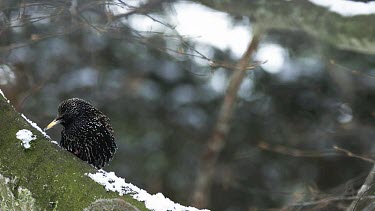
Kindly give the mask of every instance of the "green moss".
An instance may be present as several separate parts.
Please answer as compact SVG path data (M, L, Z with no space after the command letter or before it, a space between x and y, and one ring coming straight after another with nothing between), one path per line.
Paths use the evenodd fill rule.
M31 192L27 189L20 186L18 188L15 179L11 180L12 179L7 178L0 174L0 206L1 210L38 210L35 204L35 200L32 196Z
M119 211L139 211L139 209L132 205L121 199L99 199L91 204L90 206L84 209L84 211L100 211L104 210Z
M98 199L120 198L140 210L147 210L142 202L139 202L130 196L119 196L115 193L105 191L104 187L96 183L84 174L97 171L93 167L77 158L70 153L53 144L38 131L27 123L18 112L0 96L0 122L6 122L0 129L0 151L2 152L0 156L0 174L12 178L17 178L17 184L22 187L21 192L22 196L27 195L25 190L31 190L30 196L35 199L35 205L43 210L82 210L90 205ZM37 139L31 142L31 148L24 149L15 135L19 129L27 129L37 136Z

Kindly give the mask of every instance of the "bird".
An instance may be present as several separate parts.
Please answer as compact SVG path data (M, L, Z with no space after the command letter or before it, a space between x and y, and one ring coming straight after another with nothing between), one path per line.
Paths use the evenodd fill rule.
M61 123L63 127L61 134L60 146L73 154L82 160L87 162L95 167L95 168L100 169L107 165L112 159L117 149L117 146L115 142L114 131L111 125L109 118L88 102L82 99L76 98L73 98L62 101L58 107L58 115L44 130L48 130Z

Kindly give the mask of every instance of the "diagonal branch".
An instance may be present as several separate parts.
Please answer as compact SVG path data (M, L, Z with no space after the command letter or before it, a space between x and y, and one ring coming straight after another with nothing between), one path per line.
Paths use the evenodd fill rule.
M374 192L375 178L375 165L374 165L371 170L366 179L364 183L358 191L357 194L357 199L353 201L349 207L348 206L347 211L362 210L357 208L361 207L363 208L372 204L371 201L367 200L361 204L360 205L361 199L364 199L370 195Z
M226 138L229 131L231 120L239 88L244 78L253 54L256 50L260 40L260 34L254 34L254 36L246 51L240 60L232 73L225 97L224 97L218 116L218 118L211 135L207 142L207 147L203 153L195 184L195 189L193 195L193 205L197 207L206 207L209 201L208 198L217 161L218 157L222 150L226 142Z

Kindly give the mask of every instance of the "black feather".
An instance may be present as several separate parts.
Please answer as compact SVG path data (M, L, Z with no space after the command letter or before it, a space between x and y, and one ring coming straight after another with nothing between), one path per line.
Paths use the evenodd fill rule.
M109 118L107 117L100 111L84 100L76 98L72 98L64 101L59 105L58 112L58 117L61 121L61 123L64 127L61 133L61 137L60 146L71 152L81 159L91 164L97 168L101 168L107 164L113 157L117 148L114 136L114 132L111 126Z

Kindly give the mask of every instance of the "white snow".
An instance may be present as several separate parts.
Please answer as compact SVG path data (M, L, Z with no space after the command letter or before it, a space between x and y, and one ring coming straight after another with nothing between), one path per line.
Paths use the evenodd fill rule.
M34 140L36 140L36 135L35 135L30 131L26 129L21 129L23 130L19 130L16 134L16 138L22 141L22 146L26 149L30 148L30 142Z
M23 114L20 115L32 126L44 135L46 138L51 139L38 125L30 120ZM53 143L56 141L50 141Z
M9 105L10 101L5 97L5 95L0 88L0 93L2 96L7 102Z
M103 170L99 170L99 171L93 174L91 173L85 174L96 182L104 186L107 191L118 192L121 196L125 194L130 194L135 199L139 201L145 202L145 206L150 210L157 211L198 211L199 209L192 207L186 207L174 202L167 198L161 193L159 193L152 195L130 183L126 183L125 179L116 176L114 172L107 172Z
M14 84L16 78L14 73L10 67L10 66L5 64L1 64L0 67L0 85Z
M37 124L30 120L23 114L20 115L33 127L43 134L46 138L50 140L50 142L54 144L59 145L58 142L55 141L50 138L51 137L47 135Z
M251 39L251 35L250 24L248 20L240 24L233 25L233 18L226 13L215 10L212 9L203 5L187 1L182 1L174 4L175 14L170 17L171 21L174 21L176 26L176 30L181 34L196 38L195 40L201 43L212 45L222 50L229 49L233 56L240 58L245 51Z
M226 75L226 71L222 69L218 69L220 70L215 71L212 75L210 79L210 85L213 90L219 93L224 93L227 87L228 82L228 78Z
M343 16L368 15L375 14L375 2L366 2L368 3L362 2L357 2L345 0L308 0L311 2L317 5L321 6L326 7L332 12L334 12L339 14Z
M20 115L32 126L40 132L47 138L51 140L51 143L57 144L58 146L58 143L50 138L38 125L30 120L23 114ZM4 99L6 99L9 104L10 102L5 96L1 89L0 88L0 93Z
M262 44L257 51L256 56L256 60L263 61L267 61L264 63L260 65L264 68L264 70L270 73L277 73L281 71L283 66L284 66L286 58L288 57L287 51L279 45L275 44Z
M8 104L9 102L9 101L5 96L1 89L0 88L0 93L5 100L7 100Z

